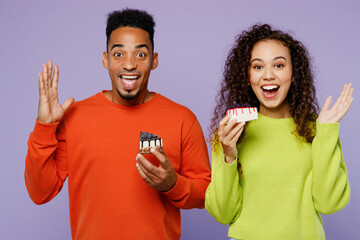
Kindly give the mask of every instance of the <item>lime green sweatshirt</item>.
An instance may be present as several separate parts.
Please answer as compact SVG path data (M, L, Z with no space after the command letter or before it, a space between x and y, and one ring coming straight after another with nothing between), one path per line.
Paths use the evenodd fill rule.
M339 124L335 123L327 124L316 123L316 135L312 144L305 141L301 141L292 133L296 126L292 118L282 119L273 119L259 114L259 119L247 123L246 131L242 140L237 146L238 150L238 159L231 164L225 163L222 145L218 144L212 154L212 179L206 193L205 206L209 213L219 222L223 224L229 224L228 236L233 238L250 240L265 239L287 240L304 239L325 239L324 231L320 214L331 214L343 208L350 200L350 187L347 176L347 172L342 153L342 149L339 137ZM241 174L238 169L241 165Z

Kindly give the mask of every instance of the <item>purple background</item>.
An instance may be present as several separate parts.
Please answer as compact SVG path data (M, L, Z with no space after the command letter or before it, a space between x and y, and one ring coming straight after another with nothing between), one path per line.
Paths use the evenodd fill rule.
M38 89L37 76L43 62L52 59L60 68L60 98L62 103L69 96L81 100L111 86L108 74L101 64L102 53L105 48L105 24L107 13L113 10L128 7L145 9L154 15L157 24L155 36L155 49L159 54L159 66L151 75L149 88L166 96L190 108L197 115L206 135L218 83L222 76L223 64L236 35L253 24L258 22L269 23L283 30L288 30L308 47L313 59L318 98L321 105L329 94L336 98L345 82L352 82L355 89L355 101L347 116L342 120L340 134L352 189L351 201L344 210L329 216L323 216L327 239L359 239L360 185L358 150L360 107L357 97L359 92L360 1L270 1L266 0L252 1L196 1L192 0L172 1L145 1L74 1L26 1L0 0L0 102L1 106L0 163L0 239L70 239L67 184L59 195L49 203L41 206L33 204L26 191L23 174L28 135L32 129L37 115ZM182 239L226 239L227 227L216 222L206 210L182 210Z

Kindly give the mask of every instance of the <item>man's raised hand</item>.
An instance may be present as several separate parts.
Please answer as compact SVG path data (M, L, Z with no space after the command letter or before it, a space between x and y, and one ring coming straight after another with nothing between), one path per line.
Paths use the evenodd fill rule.
M39 73L39 93L40 97L38 111L38 121L42 123L49 124L61 121L65 112L69 107L75 101L74 98L68 98L61 106L58 99L58 87L59 69L56 64L54 68L54 72L52 75L53 68L53 64L51 60L49 60L48 64L43 64L43 69L42 73Z

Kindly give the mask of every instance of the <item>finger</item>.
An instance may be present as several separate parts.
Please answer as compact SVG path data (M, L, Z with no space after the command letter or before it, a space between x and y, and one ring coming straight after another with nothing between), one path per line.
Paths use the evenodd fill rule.
M218 134L220 136L226 137L224 136L228 135L228 132L235 126L233 125L237 124L236 120L232 118L232 114L231 116L230 114L226 116L219 125L219 129Z
M230 115L231 117L224 128L225 131L229 131L231 129L237 124L238 124L238 123L235 116L231 115Z
M45 64L43 64L43 70L42 74L44 81L44 85L47 92L49 88L49 84L48 71L48 66Z
M340 122L340 120L346 115L350 108L352 104L354 98L352 96L351 98L347 100L342 110L343 110L343 113L339 120L336 122ZM351 97L352 95L353 89L351 89Z
M345 91L346 92L348 84L344 84L344 85L340 94L339 98L344 96Z
M347 90L344 96L344 97L346 100L350 100L352 97L353 91L352 84L351 82L348 86Z
M231 141L230 144L236 144L236 143L241 135L243 131L244 128L242 127L237 133Z
M150 185L154 185L154 183L151 178L148 177L145 173L141 167L138 163L136 163L136 167L138 172L141 177L146 183Z
M75 99L73 98L69 98L67 99L66 99L62 106L62 107L64 111L65 112L75 101Z
M353 92L353 88L351 88L351 83L349 83L347 88L344 94L343 99L341 103L342 110L341 108L342 111L343 109L344 107L345 109L350 106L348 105L352 103L351 102Z
M350 83L351 84L346 84L346 86L344 86L344 88L341 94L341 99L339 99L339 103L337 105L335 109L336 112L343 112L345 115L345 113L348 109L346 108L350 107L349 104L351 101L353 91L351 87L352 84Z
M336 109L336 113L337 117L335 121L339 123L349 110L351 106L353 99L352 95L353 93L353 88L351 88L351 84L352 83L348 84L344 94L343 99L339 106L339 109Z
M58 65L55 64L54 71L54 73L52 81L52 87L56 89L57 89L58 85L59 70Z
M41 73L38 74L39 88L39 92L40 98L41 96L46 94L44 83L44 81L43 77Z
M53 64L51 60L49 60L48 63L48 76L49 82L51 79L51 77L53 68Z
M332 101L332 97L330 95L326 100L322 108L319 115L321 114L321 112L324 112L328 110L330 106Z
M139 165L143 171L147 176L152 178L153 179L158 179L159 174L159 170L158 167L157 167L150 162L144 157L140 154L137 154L136 159Z
M223 141L228 142L226 141L231 142L232 140L238 133L243 127L244 126L245 122L240 122L242 123L236 123L236 124L233 128L228 131L226 136L224 136Z
M166 169L167 169L171 166L172 166L169 160L166 156L167 155L163 154L154 148L152 146L150 149L150 153L154 155L159 161L161 166L162 166Z
M231 118L231 115L226 115L219 123L219 129L220 129L226 126L226 125Z
M238 127L240 128L236 131L236 133L232 139L229 141L233 142L235 141L236 143L238 139L243 131L245 124L245 122L241 122L241 124L240 122Z
M345 96L348 91L348 84L344 84L343 88L337 100L334 104L333 106L334 110L338 111L339 107L341 108L344 101Z

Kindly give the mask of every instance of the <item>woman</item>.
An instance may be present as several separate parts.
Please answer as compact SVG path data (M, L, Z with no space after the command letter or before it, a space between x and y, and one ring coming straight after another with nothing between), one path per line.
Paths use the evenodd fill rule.
M327 99L319 114L315 94L315 90L307 51L301 43L293 39L289 34L276 30L265 24L253 26L249 31L245 31L237 37L235 46L228 57L225 67L224 80L218 95L211 126L213 136L212 147L212 180L207 190L205 204L207 210L220 223L229 224L228 236L232 239L326 239L320 214L331 214L341 209L348 203L350 196L350 189L339 137L339 122L349 109L353 99L351 84L345 84L340 96L331 109L331 96ZM259 115L258 119L247 123L238 123L229 116L225 116L225 111L235 103L248 104L258 108Z

